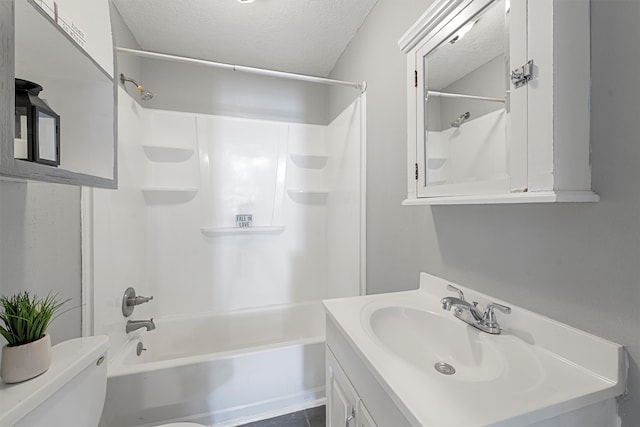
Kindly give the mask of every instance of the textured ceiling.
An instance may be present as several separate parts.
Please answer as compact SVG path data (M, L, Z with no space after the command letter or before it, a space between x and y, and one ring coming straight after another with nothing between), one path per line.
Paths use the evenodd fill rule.
M242 4L235 0L113 0L124 20L143 49L153 51L229 63L312 75L327 76L377 0L256 0L252 3Z

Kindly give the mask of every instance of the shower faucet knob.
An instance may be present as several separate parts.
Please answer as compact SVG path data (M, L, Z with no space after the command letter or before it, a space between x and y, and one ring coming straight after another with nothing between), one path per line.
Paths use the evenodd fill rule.
M134 306L149 302L149 301L153 300L153 296L149 297L137 296L133 297L129 297L127 301L127 305L132 306Z
M122 312L123 316L128 317L133 313L134 307L141 304L146 303L153 300L153 296L149 297L137 296L134 287L128 287L123 296L122 303Z

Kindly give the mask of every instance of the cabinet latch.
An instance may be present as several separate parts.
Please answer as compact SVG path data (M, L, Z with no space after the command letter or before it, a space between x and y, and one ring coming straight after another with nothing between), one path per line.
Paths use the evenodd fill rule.
M529 60L526 64L513 70L510 75L511 81L516 89L528 83L533 77L533 60Z

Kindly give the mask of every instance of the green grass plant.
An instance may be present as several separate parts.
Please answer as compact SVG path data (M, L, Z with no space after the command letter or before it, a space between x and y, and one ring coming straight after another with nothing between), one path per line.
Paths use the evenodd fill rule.
M0 333L7 341L10 347L22 345L38 340L44 336L49 325L57 316L53 317L62 305L71 299L62 301L57 298L57 294L55 295L48 294L44 299L31 294L27 290L19 293L9 297L4 296L0 297Z

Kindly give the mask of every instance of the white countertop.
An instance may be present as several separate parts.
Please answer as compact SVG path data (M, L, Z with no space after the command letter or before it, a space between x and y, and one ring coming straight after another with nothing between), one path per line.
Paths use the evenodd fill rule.
M416 425L440 427L451 426L521 426L543 420L618 396L624 392L624 347L502 301L495 299L460 286L469 301L479 301L482 308L489 301L505 304L513 308L510 316L497 312L499 321L504 330L501 335L491 335L473 328L442 309L440 299L445 296L456 296L445 288L449 282L422 272L420 290L323 301L329 318L334 322L368 368L406 417ZM496 351L496 357L504 357L504 362L490 372L472 372L470 376L459 375L445 376L430 368L432 361L426 360L424 365L411 361L411 357L401 357L382 343L373 331L369 321L371 314L384 307L398 307L425 311L456 323L447 327L464 328L463 337ZM398 330L399 340L408 331Z

